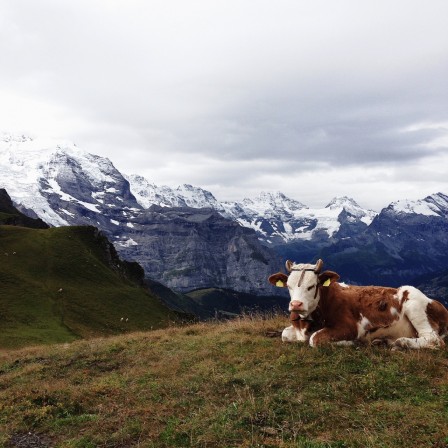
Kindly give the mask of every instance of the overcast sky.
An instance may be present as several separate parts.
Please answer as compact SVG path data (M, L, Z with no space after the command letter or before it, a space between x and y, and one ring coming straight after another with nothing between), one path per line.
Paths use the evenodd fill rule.
M186 182L209 190L220 200L235 200L256 195L259 191L279 191L310 206L325 206L334 195L350 195L363 206L378 210L399 198L417 199L439 191L448 193L448 0L269 0L0 0L0 130L69 139L87 151L108 157L121 172L142 174L154 183L175 186Z

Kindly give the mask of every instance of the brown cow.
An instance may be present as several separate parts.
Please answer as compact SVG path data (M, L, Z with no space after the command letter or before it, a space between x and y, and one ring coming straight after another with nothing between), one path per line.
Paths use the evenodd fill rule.
M288 287L291 298L289 310L300 316L300 320L283 331L282 337L283 341L308 341L313 348L323 343L334 342L341 344L351 344L356 340L371 342L381 340L397 348L436 348L444 345L443 339L448 333L448 311L440 302L430 299L417 289L411 286L395 288L372 286L350 286L337 282L339 275L331 270L320 273L323 263L320 259L316 265L306 264L296 264L287 260L286 265L289 276L279 272L269 277L270 284L280 287Z

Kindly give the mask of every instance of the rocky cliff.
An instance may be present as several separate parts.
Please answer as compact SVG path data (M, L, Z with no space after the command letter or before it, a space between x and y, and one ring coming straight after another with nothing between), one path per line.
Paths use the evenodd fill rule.
M275 294L267 281L268 276L277 269L281 261L270 250L260 245L255 232L223 217L212 209L172 208L153 206L130 221L127 231L116 239L116 247L126 257L132 256L139 260L150 277L158 280L172 288L181 291L191 290L193 285L197 288L216 287L260 294Z

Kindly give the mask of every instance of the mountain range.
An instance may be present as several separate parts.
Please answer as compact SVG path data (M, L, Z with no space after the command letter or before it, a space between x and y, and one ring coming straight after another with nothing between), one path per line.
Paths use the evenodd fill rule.
M322 257L327 267L339 272L345 281L361 284L371 283L395 285L412 282L423 276L439 273L448 267L448 195L437 193L417 201L399 200L377 212L362 208L353 199L346 197L334 198L323 208L310 208L297 200L289 198L280 192L262 192L256 197L234 202L219 202L211 192L189 185L182 185L177 188L156 185L139 175L125 175L119 172L108 159L85 152L70 142L59 142L5 134L0 139L0 186L6 189L19 209L29 216L39 218L53 226L76 225L93 225L105 232L125 259L136 260L144 267L147 276L177 290L184 292L199 288L217 287L250 293L276 294L266 282L267 275L280 269L286 258L307 262Z

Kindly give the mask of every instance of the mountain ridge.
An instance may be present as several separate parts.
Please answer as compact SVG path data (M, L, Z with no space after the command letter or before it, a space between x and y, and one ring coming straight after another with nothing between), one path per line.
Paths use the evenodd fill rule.
M121 255L130 260L135 260L142 264L148 277L158 281L165 272L166 286L179 288L183 291L210 286L225 288L249 293L259 289L259 293L268 295L272 293L265 279L274 267L276 254L262 247L253 229L244 229L233 221L220 215L214 210L207 219L205 208L197 209L191 208L193 187L185 186L181 189L185 196L192 196L181 203L172 203L170 207L161 207L155 204L146 209L139 204L132 193L130 184L108 159L86 153L72 144L57 144L22 138L0 142L0 184L7 189L11 188L11 196L24 210L32 209L40 217L53 226L88 225L100 228L110 238ZM188 247L189 251L182 251L187 259L180 261L183 267L179 268L178 248ZM214 235L221 242L219 246L211 243ZM173 235L177 235L177 248L172 247ZM204 191L204 198L210 201L211 195ZM166 233L168 221L172 237ZM190 276L188 272L197 272L197 276ZM209 279L215 284L205 283L205 278ZM142 241L147 242L146 248L141 247ZM39 150L44 144L44 152Z
M87 153L70 143L38 142L23 136L0 140L0 187L11 188L14 201L24 211L34 210L37 216L52 225L82 224L99 227L108 235L121 255L145 264L145 260L150 259L145 268L149 277L158 280L157 276L168 272L167 287L179 287L184 291L209 287L227 288L243 292L272 293L265 284L266 270L275 271L285 263L279 259L289 258L299 261L323 258L349 281L356 283L382 283L399 284L448 267L448 243L447 238L448 196L440 192L414 201L402 200L391 203L379 212L364 209L353 199L345 196L331 199L324 208L311 208L279 192L261 192L257 197L236 202L220 202L207 190L186 184L175 189L165 186L156 186L141 176L126 176L119 172L108 159ZM189 262L183 259L179 270L176 250L190 244ZM205 262L211 258L216 268L207 276L214 285L204 282L200 272L209 272ZM220 232L228 236L218 252L208 243L214 238L219 239ZM231 261L230 275L223 274L227 269L230 253L241 253L245 255ZM176 240L176 247L165 232L168 221ZM195 271L195 281L188 281L188 269ZM252 266L250 273L239 277L238 271L245 271L247 266ZM155 239L145 232L162 235L166 237ZM251 232L251 236L237 227L235 223Z

